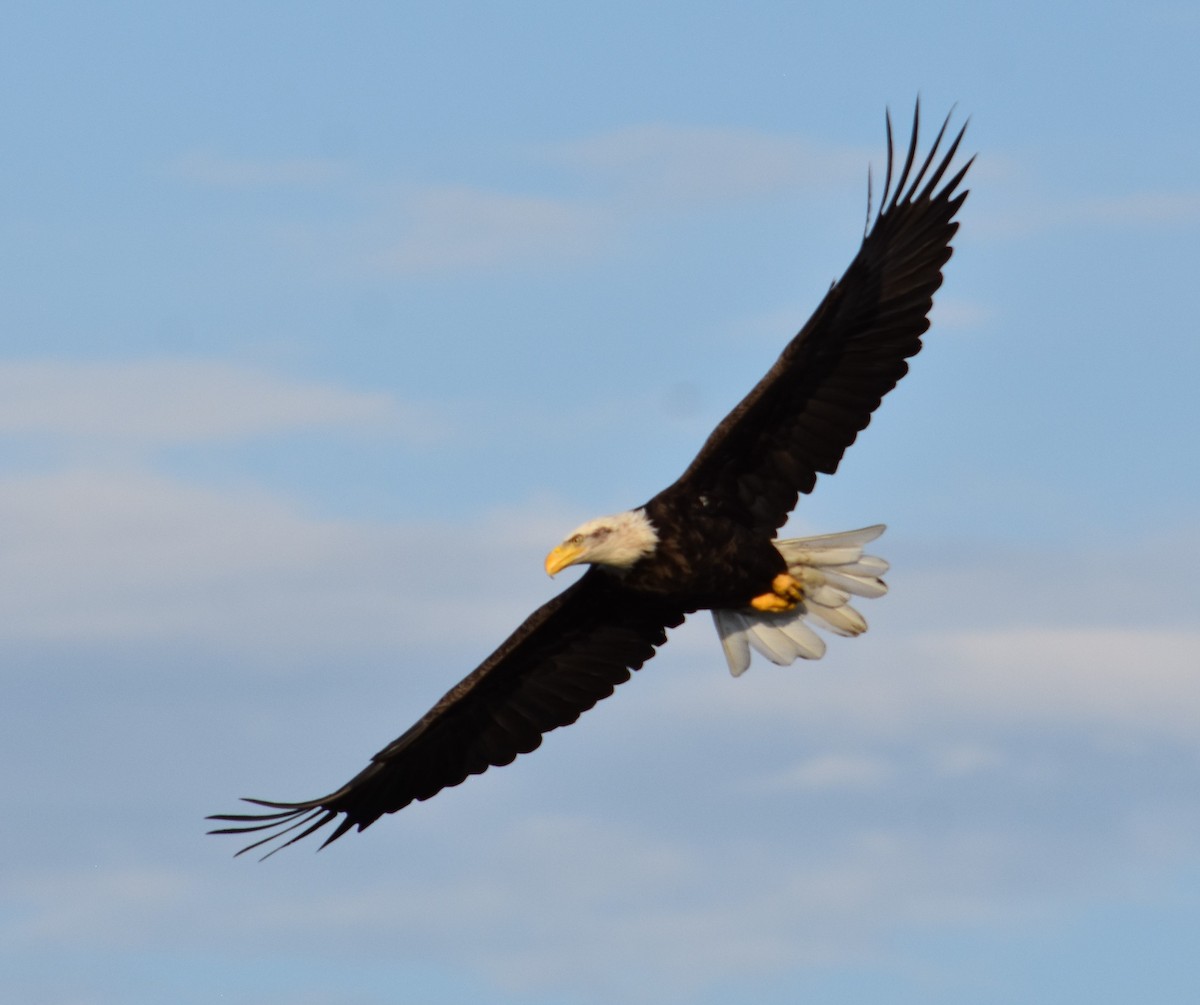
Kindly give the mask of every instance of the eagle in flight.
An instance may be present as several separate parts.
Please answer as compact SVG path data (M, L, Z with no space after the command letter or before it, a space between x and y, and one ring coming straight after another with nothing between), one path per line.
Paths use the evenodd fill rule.
M210 817L230 824L211 833L256 836L240 853L276 842L275 852L331 824L325 844L466 779L536 749L549 730L571 724L640 668L692 611L711 610L729 668L736 677L749 666L751 648L777 664L822 657L826 646L812 625L845 637L865 632L866 622L848 601L883 595L886 562L863 552L884 526L785 541L774 538L802 494L813 490L818 473L831 475L884 396L908 371L907 359L917 353L958 225L954 219L968 192L959 188L974 158L949 175L966 126L938 157L950 121L947 117L924 159L918 163L919 104L904 161L897 166L890 115L887 120L887 170L879 209L872 222L868 185L868 228L856 257L765 376L717 427L680 479L639 507L582 524L551 550L544 563L549 575L579 563L591 567L580 579L533 613L502 645L345 785L319 798L294 803L249 799L266 812Z

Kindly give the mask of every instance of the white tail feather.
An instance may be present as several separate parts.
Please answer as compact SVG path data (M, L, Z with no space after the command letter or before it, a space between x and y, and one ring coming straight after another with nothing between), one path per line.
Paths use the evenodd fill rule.
M888 591L880 576L888 570L888 563L879 557L863 555L863 547L884 533L884 524L853 531L773 542L788 564L788 571L804 585L804 600L793 610L781 613L762 613L749 608L737 610L714 610L712 614L731 673L738 677L749 667L751 647L778 665L789 665L797 659L819 659L825 652L825 643L807 623L806 619L839 636L855 636L867 630L865 618L848 603L851 595L875 599Z

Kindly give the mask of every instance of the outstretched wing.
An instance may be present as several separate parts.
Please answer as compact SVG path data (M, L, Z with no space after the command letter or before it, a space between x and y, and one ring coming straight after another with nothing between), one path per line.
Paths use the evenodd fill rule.
M953 221L968 191L956 192L974 158L938 190L965 133L964 125L936 166L934 161L950 120L944 122L929 153L914 174L919 128L919 104L914 115L911 141L893 191L893 134L889 115L887 177L878 215L843 278L834 284L810 320L784 350L778 361L740 404L716 428L686 472L663 495L718 501L728 512L739 513L748 525L769 533L783 525L801 493L812 491L818 473L831 474L885 395L909 369L905 360L919 352L934 294L942 282L942 268L952 254L950 242L959 225Z
M493 655L446 694L414 726L374 756L369 766L338 790L320 798L294 803L246 799L271 811L259 814L226 814L209 818L237 824L210 832L244 834L269 831L238 854L298 832L272 850L271 854L342 818L324 841L326 845L353 828L364 829L384 814L396 812L413 801L429 799L439 791L537 748L546 732L571 723L639 669L666 640L665 629L680 625L686 613L676 606L629 594L611 575L593 569L572 586L536 611Z

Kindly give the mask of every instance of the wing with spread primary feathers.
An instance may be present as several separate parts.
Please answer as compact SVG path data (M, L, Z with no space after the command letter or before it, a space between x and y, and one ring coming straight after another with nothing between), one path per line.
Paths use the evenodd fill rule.
M424 800L492 766L504 765L539 746L545 732L572 723L643 665L666 640L665 629L679 625L686 615L676 607L632 596L605 572L593 570L538 610L484 663L455 686L415 725L372 758L371 764L339 790L317 799L292 804L247 799L272 811L259 814L226 814L209 818L237 824L210 833L246 834L269 831L238 854L280 839L276 852L343 817L324 841L326 845L353 828L364 829L384 814L396 812L415 800Z
M811 491L818 473L832 473L881 400L908 369L905 360L918 352L957 226L953 220L967 194L958 190L971 161L942 185L963 136L960 130L941 159L934 161L949 124L945 122L925 160L916 168L919 107L908 151L894 184L893 136L889 118L887 177L879 211L850 267L765 377L715 430L683 477L661 495L681 502L704 497L744 524L770 535L783 524L801 493ZM234 825L213 832L260 835L244 851L277 842L275 851L332 824L326 845L356 826L360 831L379 818L538 747L545 732L572 723L648 660L686 613L678 604L631 593L605 571L593 570L530 617L492 656L451 690L409 730L375 756L369 765L342 788L321 798L293 804L248 799L267 811L212 817Z
M800 493L812 491L818 473L832 473L883 397L908 371L906 360L920 350L934 296L942 281L942 268L951 256L950 242L959 225L953 220L968 192L956 191L973 161L969 161L938 190L960 144L966 126L956 135L942 159L934 161L950 120L944 122L927 157L914 172L920 118L917 106L908 153L893 186L893 135L889 116L887 177L879 212L853 262L768 373L712 433L694 462L666 493L719 500L727 512L741 512L749 526L772 533L784 524Z

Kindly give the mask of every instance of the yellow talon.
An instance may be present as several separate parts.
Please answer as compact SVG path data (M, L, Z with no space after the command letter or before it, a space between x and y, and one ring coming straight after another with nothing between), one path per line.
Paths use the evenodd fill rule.
M803 598L803 587L801 582L790 574L784 573L776 576L773 581L772 586L774 593L794 603L799 603Z
M792 609L796 605L772 593L766 593L752 599L749 604L757 610L764 612L777 613Z
M803 599L803 587L799 580L787 573L783 573L776 576L772 583L772 591L755 597L750 601L750 605L757 610L765 612L777 613L791 610Z

